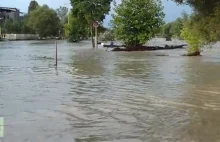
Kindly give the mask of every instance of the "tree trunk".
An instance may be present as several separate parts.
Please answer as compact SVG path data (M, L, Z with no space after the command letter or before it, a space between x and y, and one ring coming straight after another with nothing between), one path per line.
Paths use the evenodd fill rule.
M201 51L199 47L195 48L196 47L189 47L188 50L187 56L200 56Z
M91 33L92 43L92 47L95 48L94 36L94 32L93 29L94 31L93 24L93 23L91 23Z
M196 52L189 53L185 56L200 56L200 51L194 51Z

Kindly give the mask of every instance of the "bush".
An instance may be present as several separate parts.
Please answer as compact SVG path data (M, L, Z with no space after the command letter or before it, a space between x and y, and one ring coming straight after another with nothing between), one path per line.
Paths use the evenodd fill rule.
M201 49L200 51L201 47L205 44L204 43L200 34L196 26L197 24L193 22L196 22L191 19L187 17L184 20L183 24L183 28L181 32L181 35L186 42L187 42L189 46L188 51L188 55L200 55Z

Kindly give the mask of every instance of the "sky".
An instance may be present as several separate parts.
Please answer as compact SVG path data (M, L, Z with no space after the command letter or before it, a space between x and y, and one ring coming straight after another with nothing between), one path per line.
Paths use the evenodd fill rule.
M191 9L187 6L179 6L171 0L162 0L162 3L164 7L164 13L166 14L165 19L166 22L170 22L175 20L176 18L180 17L183 11L190 13ZM25 12L26 13L28 9L29 4L31 0L1 0L0 7L11 7L20 9L21 12ZM55 9L61 6L71 7L70 5L70 1L68 0L35 0L41 5L46 4L50 7ZM104 25L107 26L108 26L109 21L111 20L111 16L106 16L106 20L104 21ZM121 0L116 0L119 1Z

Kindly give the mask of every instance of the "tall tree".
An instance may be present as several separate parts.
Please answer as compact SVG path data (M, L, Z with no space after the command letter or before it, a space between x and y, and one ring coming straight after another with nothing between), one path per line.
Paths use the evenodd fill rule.
M90 26L92 41L93 47L95 46L93 37L94 35L93 21L97 21L102 22L105 18L106 14L110 11L111 5L112 0L70 0L73 7L72 11L73 15L79 18L82 22L84 21Z
M200 33L198 29L194 27L198 26L197 25L197 23L193 20L192 19L192 18L187 15L184 16L183 28L181 32L181 35L188 44L189 46L188 50L188 54L186 55L191 56L196 56L200 55L201 50L200 49L204 44L202 40L201 40L202 38Z
M13 20L12 19L8 19L4 22L3 29L8 33L13 33L13 29L12 31L13 27Z
M65 21L66 16L67 18L68 9L69 8L65 7L60 6L56 11L59 18L62 23L66 22Z
M13 20L11 19L7 19L4 24L3 29L6 30L7 33L11 33L18 34L22 33L22 25L23 25L22 21Z
M161 5L161 1L153 0L123 0L121 4L115 9L116 14L113 17L113 28L115 35L118 40L122 40L126 45L128 48L132 48L144 44L158 32L160 31L160 29L163 24L164 13L162 12L163 8Z
M28 24L29 27L33 27L33 28L40 36L40 37L57 36L59 32L60 23L59 19L55 10L51 9L46 5L42 5L44 6L40 6L35 10L30 13Z
M34 10L39 6L37 2L38 1L32 0L29 5L28 10L28 14L30 14L30 12Z
M60 37L64 37L65 35L65 30L64 32L65 28L65 24L69 21L68 11L68 8L66 7L61 6L57 9L56 10L56 11L60 21L60 30L59 28L60 33Z
M180 37L181 32L183 25L183 19L179 18L178 17L175 21L171 22L168 23L163 26L162 35L167 38L170 39L168 38L175 37Z
M35 33L35 29L34 31L33 27L29 27L28 24L29 19L29 15L27 14L28 15L24 15L24 17L22 21L22 27L23 25L22 29L22 33L25 34L34 34Z
M87 34L86 24L85 26L84 24L79 21L81 20L75 17L70 17L69 22L70 23L65 24L64 28L65 32L65 35L70 42L77 42L85 38L86 38Z
M183 31L185 36L183 36L185 40L187 40L190 45L191 40L193 40L199 38L199 42L207 44L209 44L220 40L220 32L219 28L220 28L219 24L220 20L219 21L220 11L220 1L218 0L173 0L181 4L186 4L190 5L193 9L194 11L190 17L188 18L188 22L189 20L191 24L183 24ZM196 33L197 34L190 34L190 40L187 38L189 37L188 34L185 34L189 31ZM200 49L200 47L197 47L195 48L195 45L199 46L202 44L195 44L193 49ZM195 52L195 55L197 55L197 52ZM188 53L192 55L194 54Z

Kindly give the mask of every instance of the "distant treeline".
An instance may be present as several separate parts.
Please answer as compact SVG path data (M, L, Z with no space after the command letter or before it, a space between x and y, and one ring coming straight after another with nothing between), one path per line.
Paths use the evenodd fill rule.
M28 9L28 13L24 15L24 17L19 20L5 19L5 20L2 25L2 31L5 33L24 34L39 34L41 38L42 37L62 36L64 35L64 24L67 23L67 16L68 8L65 7L61 7L56 10L50 8L46 5L42 6L38 5L37 1L31 1L29 6Z

